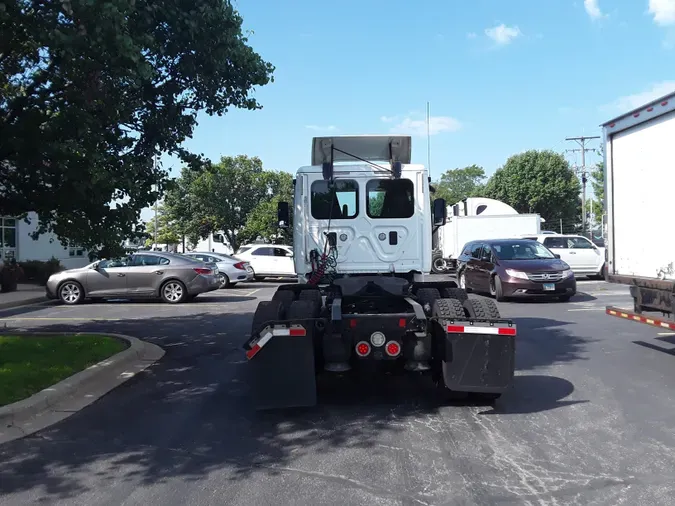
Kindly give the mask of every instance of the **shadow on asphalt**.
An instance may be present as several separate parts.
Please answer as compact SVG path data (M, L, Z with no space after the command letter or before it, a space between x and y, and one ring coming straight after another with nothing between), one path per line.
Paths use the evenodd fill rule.
M336 377L319 379L320 405L311 409L255 412L250 402L244 374L246 363L241 346L249 330L252 313L124 320L113 323L103 321L39 327L41 331L89 331L122 333L139 337L164 347L167 353L161 361L78 413L50 428L0 447L0 495L29 491L45 503L108 490L126 499L139 485L156 485L170 479L197 481L216 471L244 487L251 486L244 480L260 470L278 474L306 455L329 454L346 449L371 449L386 441L398 440L398 434L425 429L454 432L454 420L472 428L474 415L519 415L546 411L585 401L563 401L575 389L569 381L551 376L522 374L526 370L579 359L584 341L565 334L562 322L538 318L519 318L518 370L515 386L491 407L462 401L442 403L428 378L391 375L362 384Z

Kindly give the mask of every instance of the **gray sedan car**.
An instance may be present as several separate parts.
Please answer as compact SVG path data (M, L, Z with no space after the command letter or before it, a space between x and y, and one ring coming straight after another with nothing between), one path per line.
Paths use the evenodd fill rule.
M254 280L254 273L249 263L233 257L227 254L211 252L189 252L183 254L183 256L200 260L208 263L212 263L217 266L221 280L221 288L229 288L234 286L239 282Z
M65 270L52 275L47 282L46 291L48 298L59 299L64 303L70 305L78 304L87 299L124 298L160 298L165 302L174 304L189 300L200 294L218 289L221 283L215 265L171 253L143 251L129 256L117 259L103 259L81 268Z

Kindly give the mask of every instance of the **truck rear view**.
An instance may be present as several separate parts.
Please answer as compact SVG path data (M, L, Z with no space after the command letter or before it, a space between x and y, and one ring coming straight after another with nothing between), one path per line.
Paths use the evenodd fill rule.
M672 194L675 187L675 92L604 124L605 188L605 201L607 212L607 281L629 285L634 304L633 311L612 307L606 308L607 314L663 328L675 329L675 236L672 232ZM644 312L659 312L664 317L648 316Z

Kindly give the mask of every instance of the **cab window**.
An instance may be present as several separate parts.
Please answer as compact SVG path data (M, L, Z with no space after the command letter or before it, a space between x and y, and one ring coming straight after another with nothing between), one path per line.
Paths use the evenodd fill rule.
M367 197L367 214L370 218L385 219L400 219L409 218L414 215L414 185L412 181L407 179L373 179L368 182L366 187Z
M356 180L342 179L331 182L322 180L314 181L311 186L311 213L313 218L325 220L346 219L352 219L356 217L358 213L358 184Z

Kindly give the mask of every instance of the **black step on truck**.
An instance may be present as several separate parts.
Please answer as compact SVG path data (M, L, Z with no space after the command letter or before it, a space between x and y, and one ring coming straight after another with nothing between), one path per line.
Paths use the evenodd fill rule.
M447 215L444 199L431 200L427 168L410 163L411 139L406 136L314 137L311 166L299 168L295 181L293 212L294 263L299 283L279 286L270 301L259 302L253 320L250 337L244 344L252 393L257 410L317 405L317 374L352 374L366 366L431 376L441 394L462 391L492 402L511 386L514 374L516 326L511 320L502 318L493 299L469 299L453 280L431 280L432 227L444 225ZM288 203L281 202L278 209L279 227L288 227L291 220Z

